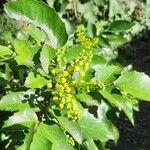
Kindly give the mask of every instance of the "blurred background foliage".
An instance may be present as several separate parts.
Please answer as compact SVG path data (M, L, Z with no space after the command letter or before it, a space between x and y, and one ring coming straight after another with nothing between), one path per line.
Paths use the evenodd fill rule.
M118 56L118 48L127 42L130 42L134 37L138 36L146 29L150 29L150 0L92 0L42 0L43 2L48 4L51 7L55 9L55 10L66 25L67 32L69 36L69 40L68 44L72 44L73 40L72 40L75 34L75 30L78 25L83 24L85 28L85 34L90 37L98 36L100 39L99 48L98 46L96 50L108 60L116 59ZM14 37L23 38L29 38L26 32L26 23L17 23L13 20L9 19L4 13L2 4L8 1L14 1L12 0L2 0L1 3L0 26L0 43L5 45L10 44ZM123 21L117 25L115 21L119 20ZM110 28L110 26L113 26L113 32ZM118 29L115 29L115 26L120 29L118 33ZM132 28L130 27L132 23Z

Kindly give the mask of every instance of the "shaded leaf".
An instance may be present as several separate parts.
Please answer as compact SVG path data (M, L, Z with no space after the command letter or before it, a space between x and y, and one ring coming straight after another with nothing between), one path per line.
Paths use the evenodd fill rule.
M85 142L87 149L88 150L98 150L98 148L92 139L88 140Z
M48 45L44 45L40 54L40 59L43 70L47 73L49 72L48 68L50 64L50 61L54 58L56 57L56 53L55 49L54 49Z
M109 29L110 31L115 32L124 32L132 27L134 24L133 22L130 22L126 20L117 20L119 21L115 21L110 24Z
M125 112L126 115L131 122L133 125L134 123L133 112L132 108L133 110L133 108L128 99L128 98L121 95L115 94L116 93L111 93L111 91L107 89L103 91L100 91L100 92L103 96L105 98L112 104L114 105Z
M82 134L83 132L83 136L85 139L102 140L100 141L105 142L109 140L110 139L115 140L115 143L118 139L118 132L117 128L113 125L111 121L106 118L106 114L105 113L107 112L102 112L104 113L100 116L99 114L99 118L96 118L86 110L85 111L82 117L81 118L80 117L79 124L81 128ZM101 104L102 106L100 107L103 107L103 105ZM99 107L98 111L100 109Z
M0 45L0 58L4 58L9 56L10 57L13 53L13 51L8 48L8 47Z
M31 108L29 104L26 102L26 103L22 101L25 99L24 96L25 95L24 92L12 92L8 94L3 97L0 102L0 110L11 111L15 111L27 109Z
M32 126L30 125L33 123L37 123L38 121L38 120L37 116L35 112L31 110L23 110L25 111L20 111L14 114L13 116L9 117L10 118L6 121L5 122L3 127L5 128L8 127L18 124L16 125L22 125L26 127Z
M37 133L40 135L45 138L49 140L53 143L52 148L52 150L60 150L58 149L65 150L70 150L71 148L68 144L66 140L66 137L63 130L58 126L56 124L54 125L49 125L42 123L38 126Z
M108 40L110 44L116 46L120 46L126 43L127 41L126 37L125 39L122 35L112 34L107 35L109 34L103 36Z

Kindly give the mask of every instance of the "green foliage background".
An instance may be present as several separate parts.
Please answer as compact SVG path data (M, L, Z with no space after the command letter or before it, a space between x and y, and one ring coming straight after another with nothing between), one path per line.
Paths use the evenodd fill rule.
M111 120L115 117L119 117L120 112L123 111L132 124L134 125L133 111L138 111L138 101L143 100L150 101L150 79L146 74L139 72L133 70L131 66L124 67L114 60L118 57L117 51L119 47L130 41L136 35L146 28L149 28L149 8L150 2L148 1L98 0L90 0L86 1L80 0L47 0L47 5L40 1L32 0L23 0L13 1L5 4L5 10L6 14L1 15L0 70L0 79L1 93L0 108L2 116L1 127L1 141L3 149L32 150L42 149L63 150L84 149L105 150L107 141L113 140L116 145L119 137L118 130ZM7 17L8 16L18 21L17 23Z

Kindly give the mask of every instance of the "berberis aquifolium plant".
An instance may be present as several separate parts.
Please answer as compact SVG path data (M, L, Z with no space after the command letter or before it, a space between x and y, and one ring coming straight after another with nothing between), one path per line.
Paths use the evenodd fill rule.
M0 110L9 113L3 124L1 132L1 139L5 144L5 149L28 150L71 150L75 149L96 150L105 150L106 141L112 140L117 143L119 136L118 130L111 120L114 116L119 117L120 112L123 111L134 126L133 110L138 110L138 101L143 99L149 101L150 99L150 79L146 74L134 71L129 67L124 67L116 62L107 62L99 52L100 50L98 44L101 42L97 34L92 38L87 37L85 33L85 29L83 25L77 26L74 38L72 42L67 41L68 37L65 26L53 9L40 1L32 0L18 0L6 3L4 7L8 16L16 20L26 23L26 30L29 35L26 39L17 38L11 43L13 47L0 46L0 84L2 88L1 93ZM117 24L120 31L119 20L112 28L117 32Z

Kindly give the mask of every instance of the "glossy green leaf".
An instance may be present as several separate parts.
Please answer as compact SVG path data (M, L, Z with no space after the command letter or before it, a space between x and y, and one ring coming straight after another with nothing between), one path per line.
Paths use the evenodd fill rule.
M77 122L73 122L64 117L59 117L57 118L61 126L70 134L71 134L74 139L80 144L82 144L82 138L81 129L78 123Z
M120 46L126 43L127 41L127 39L121 35L113 34L106 34L108 35L104 35L104 36L108 41L111 45L116 46Z
M68 62L71 61L77 57L81 55L80 54L84 48L81 46L77 46L70 48L65 54L64 56L67 60Z
M36 53L37 54L41 47L42 46L32 45L31 44L30 49L32 55L32 59Z
M28 88L34 89L37 88L41 88L47 84L48 82L48 80L47 80L43 77L39 75L38 75L35 77L33 72L30 72L27 77L25 82L25 86Z
M66 140L66 137L63 130L58 126L56 125L49 125L42 123L38 126L37 133L40 135L45 138L49 140L53 143L52 148L52 150L60 150L58 149L65 150L70 150L71 148L68 144Z
M150 101L150 80L149 76L146 75L146 74L134 71L130 71L132 72L126 72L121 75L115 82L115 86L128 93L134 96L143 100L145 100Z
M92 68L94 65L103 64L104 65L105 64L106 65L108 63L103 57L98 55L94 55L92 58L91 64Z
M83 136L85 139L102 140L100 141L105 142L109 140L110 139L114 140L116 142L118 139L118 131L116 127L111 123L111 121L106 118L106 114L105 113L107 112L102 111L101 113L104 113L98 116L100 117L98 118L96 118L86 110L85 111L82 117L80 118L79 123L79 124L81 128L82 134L83 132ZM105 107L106 103L104 106L101 104L100 108L97 110L100 110L102 106L103 107ZM100 112L97 113L101 114L100 113Z
M0 58L4 58L9 56L10 57L13 53L13 51L8 48L8 47L0 45Z
M30 150L51 150L52 146L52 142L51 142L47 139L43 137L37 133L35 133L33 137L33 140L30 147Z
M130 103L128 98L121 95L115 94L116 93L111 93L111 90L105 89L107 90L101 91L100 92L103 96L105 98L112 104L114 105L125 112L126 115L131 122L133 125L134 123L133 112L133 108L131 104Z
M90 95L86 93L84 93L80 94L76 95L76 96L80 101L85 103L89 106L94 106L92 105L98 106L99 104L97 100L96 102L96 100L91 97L93 96L90 96Z
M116 79L115 75L118 74L120 74L122 69L118 66L112 65L107 65L99 64L101 65L97 64L99 65L95 65L92 67L95 71L95 77L96 81L103 83L110 83Z
M29 109L31 108L29 104L27 102L23 102L25 93L23 92L12 92L8 94L3 97L0 101L0 110L9 111L15 111Z
M40 43L41 42L43 42L48 38L46 34L43 30L41 30L35 26L31 24L27 27L28 34L31 35L32 38L35 38L33 39Z
M98 148L92 139L88 140L85 142L85 143L87 150L98 150Z
M110 31L115 32L124 32L129 29L135 24L126 20L117 20L119 21L115 21L110 24L109 29Z
M27 127L31 126L32 123L37 123L38 121L38 119L36 113L32 110L23 110L25 111L20 111L16 113L10 117L9 118L6 122L5 120L5 124L3 126L4 128L9 127L15 125L21 125Z
M32 23L37 26L43 29L47 34L51 43L51 46L54 47L54 48L63 46L66 42L68 37L66 31L64 24L60 19L53 9L51 8L47 5L40 1L32 0L18 0L20 1L9 2L5 4L5 10L8 15L9 16L20 21L26 21Z
M51 47L48 45L44 45L40 54L40 59L43 70L47 73L50 71L48 69L51 62L50 61L54 58L56 57L56 50Z
M29 41L21 40L17 40L14 42L14 46L16 54L15 60L17 61L18 65L22 65L33 66L32 55L30 48L30 44Z

